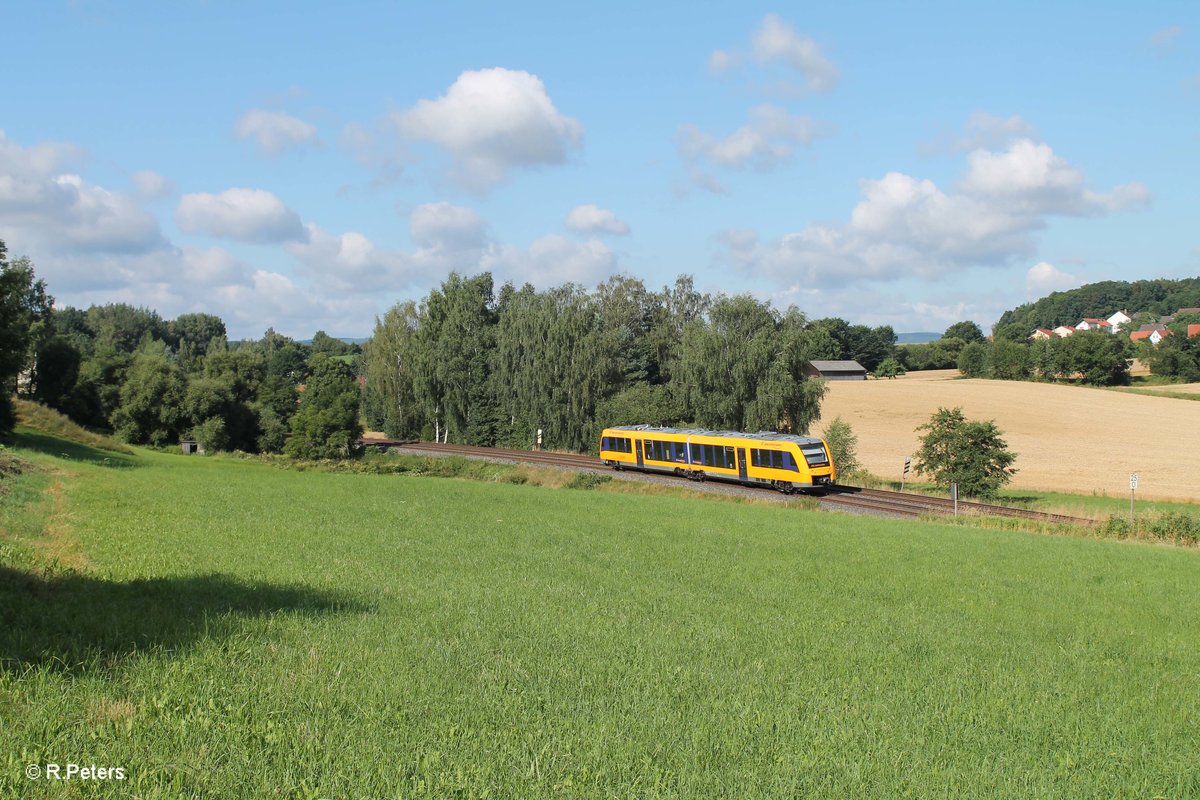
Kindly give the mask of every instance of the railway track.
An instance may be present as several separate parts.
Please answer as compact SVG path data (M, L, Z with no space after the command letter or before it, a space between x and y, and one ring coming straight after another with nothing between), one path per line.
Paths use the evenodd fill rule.
M935 515L951 515L955 513L954 502L947 498L842 485L838 485L817 496L824 508L860 513L912 518ZM413 441L365 439L358 443L363 446L442 455L456 455L581 470L604 472L611 471L597 458L584 455ZM995 516L1014 517L1061 524L1090 524L1092 520L1025 509L959 500L958 515ZM747 486L721 482L732 490L758 493L775 490L767 487ZM666 473L651 473L658 477L674 478Z

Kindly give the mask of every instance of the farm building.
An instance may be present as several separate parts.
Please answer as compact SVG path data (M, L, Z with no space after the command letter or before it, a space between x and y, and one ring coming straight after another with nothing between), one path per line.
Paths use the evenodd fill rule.
M867 369L854 360L814 360L809 362L806 372L807 376L825 378L829 380L867 380Z

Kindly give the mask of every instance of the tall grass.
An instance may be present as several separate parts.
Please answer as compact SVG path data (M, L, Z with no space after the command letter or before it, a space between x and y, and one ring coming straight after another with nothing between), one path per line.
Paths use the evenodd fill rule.
M49 474L24 472L0 508L25 520L0 535L0 796L273 797L1186 797L1200 795L1199 699L1194 665L1200 662L1199 556L1195 551L851 517L678 497L553 490L536 486L387 474L279 470L250 460L204 459L139 451L133 470L84 459L58 460L61 501L49 497ZM62 784L24 778L27 763L70 762L125 767L123 784ZM51 535L73 539L83 556L75 568L37 569L38 542Z

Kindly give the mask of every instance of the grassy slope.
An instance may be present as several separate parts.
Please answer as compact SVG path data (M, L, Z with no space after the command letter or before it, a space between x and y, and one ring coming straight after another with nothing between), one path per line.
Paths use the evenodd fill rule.
M146 796L756 796L1193 796L1200 792L1196 667L1200 650L1200 613L1194 601L1200 556L1193 551L874 520L774 508L422 478L289 472L239 461L144 453L126 461L40 459L75 475L21 475L42 489L51 532L42 535L8 502L0 561L0 795L63 797L63 786L21 778L25 763L70 759L128 769L127 790ZM48 575L30 567L48 540L74 572Z

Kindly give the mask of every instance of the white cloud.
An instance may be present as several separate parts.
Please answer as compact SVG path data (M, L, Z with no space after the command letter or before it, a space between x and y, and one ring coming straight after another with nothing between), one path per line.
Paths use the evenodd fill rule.
M782 82L780 88L787 94L831 91L838 84L839 76L837 68L822 52L812 37L798 33L793 26L774 13L770 13L762 21L752 35L748 56L761 68L769 69L779 64L800 74L800 85L789 79ZM745 52L718 50L709 56L709 70L715 74L725 73L748 60Z
M135 172L131 177L138 194L145 199L152 200L159 199L168 195L174 190L173 184L169 179L154 171L144 170Z
M512 246L493 245L484 255L479 268L495 272L502 278L518 284L528 282L543 289L569 282L585 285L592 285L618 271L617 258L607 245L597 239L579 243L559 234L550 234L536 240L525 250Z
M1068 273L1059 269L1050 263L1044 261L1038 263L1029 269L1026 276L1026 290L1029 300L1038 299L1056 291L1063 291L1076 288L1082 285L1085 281L1083 276Z
M393 115L392 120L403 135L411 139L431 142L445 149L454 160L453 175L464 186L477 190L487 189L506 180L512 169L563 163L570 151L581 145L584 131L581 123L560 113L551 101L540 78L527 72L494 68L463 72L443 96L435 100L421 100L411 108Z
M977 111L970 115L963 133L939 138L920 146L925 155L966 152L983 148L990 149L1005 147L1015 139L1022 138L1032 138L1035 133L1034 126L1017 113L1006 117L1000 117L987 112Z
M419 248L458 251L479 249L486 245L487 239L486 223L473 210L443 202L417 206L410 216L410 238Z
M718 194L728 194L728 188L699 165L705 163L725 169L768 171L791 161L796 145L809 145L817 137L827 133L823 126L804 115L794 115L779 107L763 105L751 110L747 123L723 138L717 138L691 124L681 125L674 140L681 157L686 163L691 186Z
M618 235L629 235L630 227L610 210L601 208L593 204L584 204L574 208L567 214L566 225L570 230L582 233L604 233Z
M305 239L305 230L298 215L286 207L280 199L269 191L244 188L231 188L218 195L207 193L186 194L182 197L175 213L176 224L186 233L202 232L214 236L223 237L251 243L276 243Z
M798 34L793 27L776 14L772 13L766 16L753 36L752 51L756 60L763 65L782 61L802 74L810 91L825 92L835 88L839 78L837 69L821 52L814 40L809 36Z
M129 195L108 190L62 170L84 158L82 149L70 144L46 142L25 148L11 140L0 129L0 230L4 231L9 246L63 253L90 251L132 254L151 251L164 245L157 221Z
M240 140L253 139L260 155L275 156L288 149L316 141L317 129L310 123L282 112L253 109L246 112L235 125L234 133Z
M1053 152L1048 145L1019 138L1004 152L977 150L969 155L969 171L959 186L965 193L1002 202L1014 211L1036 214L1094 215L1146 204L1149 200L1149 192L1140 184L1123 184L1106 193L1096 193L1086 189L1084 174Z
M358 293L409 288L422 276L410 255L402 251L383 249L361 233L352 231L334 235L313 224L308 224L305 239L286 244L286 248L300 263L305 273L313 278L319 286L341 292Z
M726 233L724 244L729 259L750 271L827 286L843 285L859 280L887 281L910 277L934 279L956 269L977 266L1001 266L1034 252L1033 233L1043 227L1050 215L1097 216L1148 202L1149 192L1139 184L1127 184L1099 194L1086 188L1083 174L1045 147L1022 139L1000 153L978 150L971 154L967 173L953 192L945 192L932 182L893 172L878 180L861 180L861 198L846 223L814 224L764 245L745 232Z

